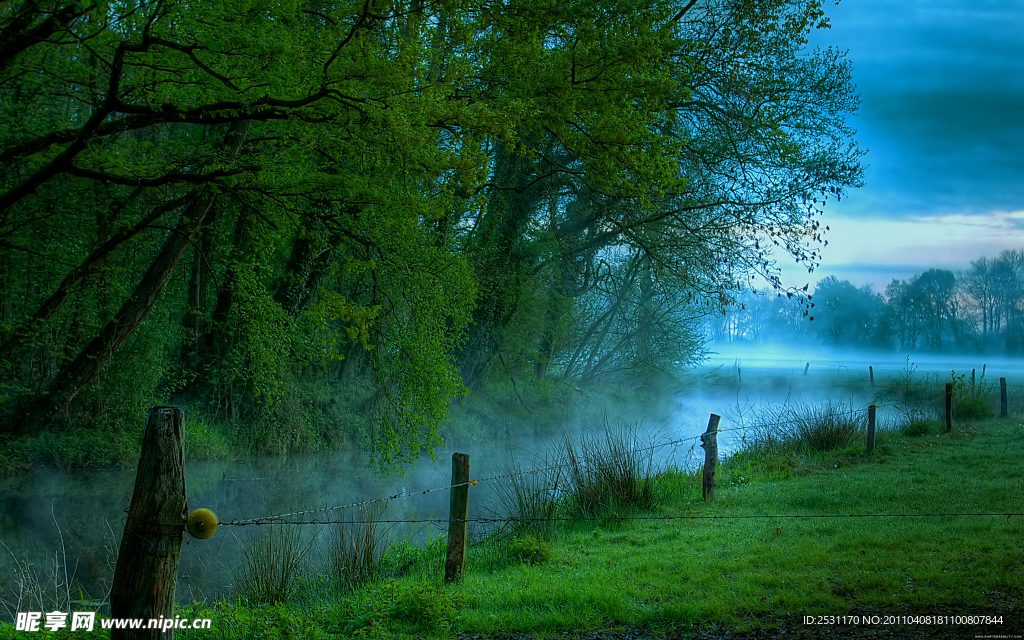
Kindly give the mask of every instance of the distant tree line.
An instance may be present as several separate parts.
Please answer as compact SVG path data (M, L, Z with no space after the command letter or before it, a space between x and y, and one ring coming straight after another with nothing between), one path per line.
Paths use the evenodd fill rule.
M1024 352L1024 250L1005 250L995 258L983 257L971 262L968 270L957 272L941 269L931 269L905 280L893 279L881 294L868 286L856 287L848 281L829 276L817 283L810 305L796 303L788 296L774 292L746 292L737 298L737 305L726 312L709 316L704 324L707 332L715 342L735 342L813 341L827 346L909 351L963 351L1017 354Z

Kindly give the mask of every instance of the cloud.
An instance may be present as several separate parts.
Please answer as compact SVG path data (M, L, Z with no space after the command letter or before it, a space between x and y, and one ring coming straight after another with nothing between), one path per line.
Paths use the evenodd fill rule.
M860 112L848 121L858 132L858 142L870 151L866 157L865 188L850 193L840 208L841 213L896 218L952 214L987 215L990 211L1024 209L1024 74L1020 74L1020 60L1024 60L1024 8L1020 2L929 0L849 0L830 11L833 29L816 32L814 44L848 49L862 102Z

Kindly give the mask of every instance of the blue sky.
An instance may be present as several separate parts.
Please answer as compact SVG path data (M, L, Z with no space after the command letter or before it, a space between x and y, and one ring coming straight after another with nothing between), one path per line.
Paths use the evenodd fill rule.
M812 274L793 268L779 255L786 284L801 286L830 274L881 289L894 277L905 278L931 267L964 269L976 258L1010 248L1024 249L1024 0L844 0L839 6L825 6L833 28L814 33L812 44L847 50L861 102L858 114L849 119L861 148L867 149L865 186L826 207L825 221L831 228L821 267Z

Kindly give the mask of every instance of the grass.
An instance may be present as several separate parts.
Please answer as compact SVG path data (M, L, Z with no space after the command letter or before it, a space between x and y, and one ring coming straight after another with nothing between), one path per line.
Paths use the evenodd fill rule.
M544 540L551 540L555 534L556 518L559 514L559 492L566 489L567 484L561 459L557 458L552 461L541 461L533 468L523 466L521 462L513 460L501 475L507 475L507 480L494 485L494 496L492 506L488 508L489 515L494 518L508 521L509 534L513 536L535 537Z
M499 575L470 574L462 588L467 597L461 628L480 634L507 630L549 632L571 628L597 629L611 622L633 626L684 629L713 622L736 628L772 626L791 621L798 614L842 614L861 610L926 612L988 606L994 596L1020 598L1024 572L1023 519L978 516L974 518L873 518L644 521L625 524L597 538L583 526L568 533L555 548L555 561L540 568L524 568ZM727 482L714 505L700 504L698 486L663 507L663 513L743 517L766 514L934 513L1022 511L1024 476L1016 453L1024 443L1024 430L1016 422L992 421L974 433L919 440L892 438L872 456L856 452L819 456L805 473L783 481L756 478L728 484L736 469L722 469ZM1004 605L1003 615L1016 615Z
M294 629L295 637L317 637L328 632L367 637L451 637L455 631L471 634L550 634L624 627L646 629L650 634L678 637L718 630L782 633L800 627L803 615L968 613L982 611L1005 617L1003 631L1018 628L1024 585L1024 521L1019 517L753 518L749 516L806 514L925 514L1024 511L1024 474L1017 452L1024 448L1024 426L1014 420L989 419L947 434L909 437L887 432L871 455L859 444L824 452L770 453L751 449L720 466L717 502L702 503L697 476L674 469L658 476L660 505L640 514L711 517L720 519L630 520L612 517L559 524L550 542L522 537L510 541L491 537L472 546L463 584L442 586L437 558L430 559L430 571L406 571L347 594L257 610L262 624ZM227 638L257 633L251 610L223 602L211 613ZM982 627L961 627L968 638ZM429 562L423 552L412 564Z
M383 553L377 579L352 590L333 589L330 577L308 577L322 588L290 590L276 605L256 606L238 600L179 608L179 616L214 618L213 632L178 631L178 638L245 637L451 637L455 634L554 634L625 627L667 637L712 637L723 631L779 636L811 633L801 625L802 615L985 613L1004 616L1001 627L949 626L943 631L966 636L1024 628L1020 612L1024 590L1024 521L1021 517L761 518L765 515L999 513L1024 511L1024 472L1017 453L1024 448L1024 425L1016 420L985 419L968 428L958 422L953 433L904 436L897 432L880 433L874 453L868 454L860 442L826 451L800 448L771 451L752 448L719 466L717 502L702 503L697 475L679 470L664 471L652 479L659 503L628 513L655 518L672 514L680 519L629 520L616 513L557 525L548 541L522 535L479 538L470 547L465 580L456 586L440 583L444 541L436 537L424 550L400 544ZM935 627L902 626L902 631L931 633ZM898 625L879 625L873 629L892 632Z
M330 574L337 584L343 588L352 588L370 581L378 572L381 558L385 545L384 536L378 521L382 518L387 503L375 503L361 508L358 517L350 516L351 520L335 523L331 540L327 566Z
M299 580L303 573L304 564L314 541L303 541L301 528L271 524L265 528L260 527L243 550L243 564L237 569L235 578L238 596L245 601L257 605L272 605L289 600L299 584Z
M851 406L841 402L827 401L821 404L789 403L771 405L754 416L753 425L747 438L747 450L766 456L783 456L791 452L826 452L848 448L860 439L866 428L866 416Z
M660 501L655 489L653 457L655 448L651 442L641 442L637 429L623 425L616 429L610 428L606 422L603 435L583 435L573 439L566 435L561 449L567 476L566 487L568 491L567 507L571 513L589 518L620 510L654 509Z

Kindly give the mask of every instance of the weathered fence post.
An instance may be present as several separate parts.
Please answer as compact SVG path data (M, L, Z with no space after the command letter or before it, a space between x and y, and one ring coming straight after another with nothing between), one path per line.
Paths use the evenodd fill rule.
M810 362L806 363L805 368L803 374L805 376L807 375L809 368L809 363Z
M155 406L150 409L146 424L134 488L117 559L110 596L111 617L116 618L139 618L147 620L140 629L111 629L111 640L168 640L173 638L173 629L148 629L148 620L161 618L174 621L173 609L182 538L185 527L187 504L185 490L183 452L184 430L182 409L177 407Z
M981 375L981 379L984 379L986 374L986 370L987 364L983 364L982 374Z
M1007 409L1007 386L1005 377L1000 377L1000 417L1006 418L1008 414Z
M951 432L952 428L952 403L953 387L952 383L945 383L945 410L946 432Z
M873 366L869 366L869 371L870 385L872 390L876 389L875 388L875 385L873 373Z
M705 449L705 459L703 471L703 487L702 494L704 501L715 501L715 475L718 456L717 435L720 416L711 412L706 432L701 435L701 447Z
M875 440L876 416L876 405L869 405L868 410L867 440L866 445L867 451L869 452L873 451Z
M445 583L461 580L464 572L466 552L469 484L470 479L469 454L454 453L452 457L452 486L450 500L450 512L447 551L445 570Z
M973 388L975 385L975 373L976 369L972 368L971 377L971 384Z

